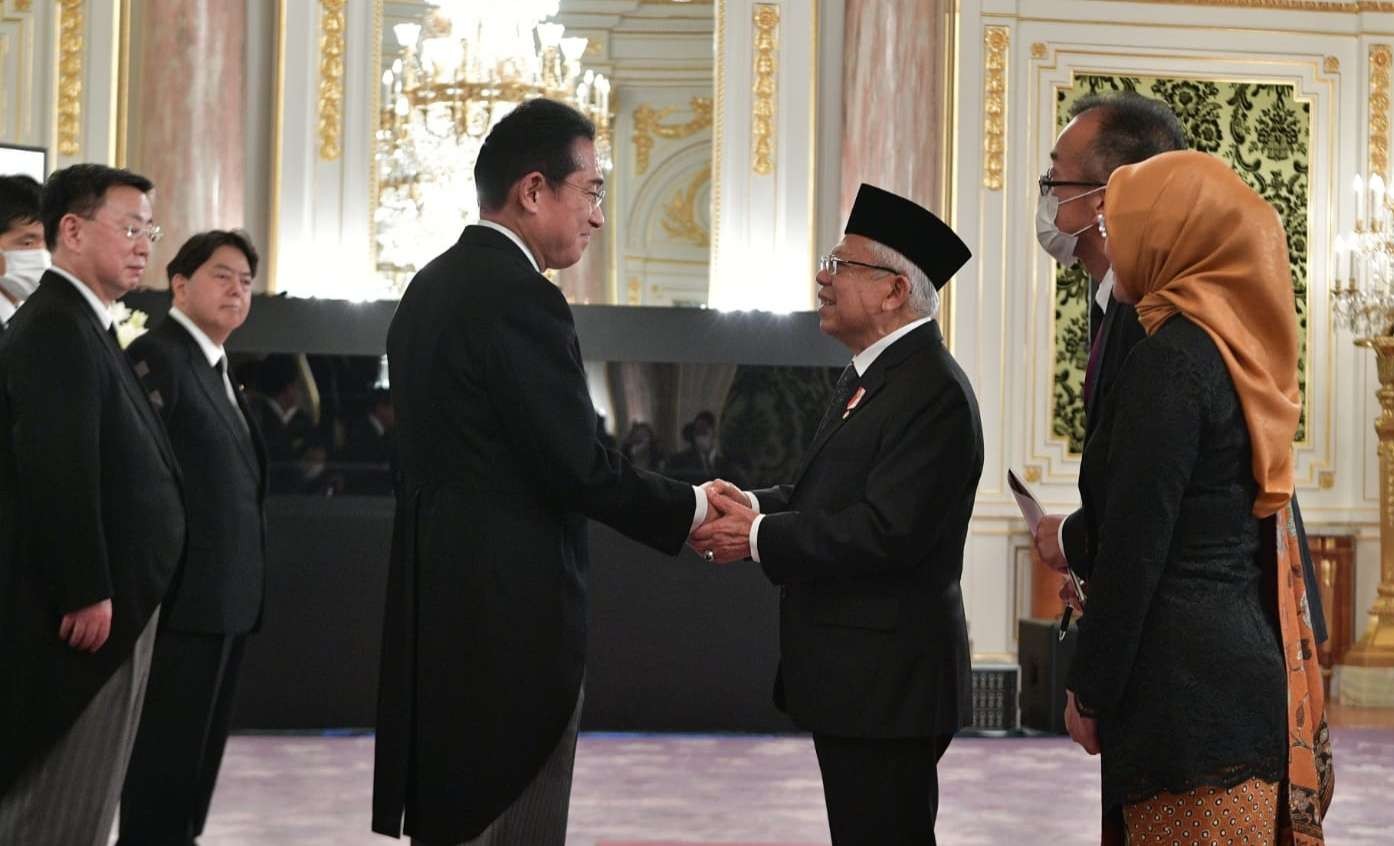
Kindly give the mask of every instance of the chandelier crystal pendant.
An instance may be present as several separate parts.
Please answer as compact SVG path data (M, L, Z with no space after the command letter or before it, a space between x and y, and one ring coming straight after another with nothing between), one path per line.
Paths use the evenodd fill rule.
M559 12L559 0L512 0L502 3L479 0L439 0L424 24L404 23L392 27L401 52L381 77L382 97L375 151L378 186L377 205L373 213L377 272L386 296L399 296L415 270L454 243L463 227L479 220L473 171L483 141L495 124L525 100L542 97L569 103L597 126L596 151L602 170L612 169L610 80L580 64L589 39L567 36L563 24L546 21Z

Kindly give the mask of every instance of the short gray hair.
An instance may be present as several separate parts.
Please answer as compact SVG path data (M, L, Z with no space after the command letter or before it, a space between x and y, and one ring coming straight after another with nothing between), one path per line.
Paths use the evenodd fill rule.
M910 283L909 306L917 318L929 317L933 318L937 317L940 305L939 293L922 270L898 251L881 243L868 239L870 251L874 262L895 269L898 274L908 277Z

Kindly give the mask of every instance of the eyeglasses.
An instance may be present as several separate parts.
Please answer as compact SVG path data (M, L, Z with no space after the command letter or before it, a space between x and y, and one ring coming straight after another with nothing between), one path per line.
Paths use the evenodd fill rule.
M829 277L836 277L841 265L850 265L877 270L899 275L900 271L888 267L851 260L830 254L820 257L819 262L819 271L828 273Z
M130 241L135 241L138 237L143 235L153 244L161 240L163 233L160 226L153 224L145 225L108 223L93 216L84 218L96 222L100 222L113 227Z
M607 195L605 189L593 190L580 187L564 181L561 184L588 197L593 210L599 210Z
M1094 181L1084 181L1056 180L1052 178L1053 169L1041 175L1038 179L1040 196L1045 197L1054 187L1088 187L1095 188L1104 187L1106 183Z

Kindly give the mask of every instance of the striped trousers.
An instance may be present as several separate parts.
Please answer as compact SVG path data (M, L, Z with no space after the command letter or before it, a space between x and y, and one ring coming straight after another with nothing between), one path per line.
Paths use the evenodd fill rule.
M512 804L477 837L463 844L429 844L417 838L411 838L411 846L564 846L565 842L577 735L584 694L583 688L579 694L571 719L559 742L537 775Z
M60 739L26 771L5 795L0 797L0 844L31 846L107 846L142 708L159 614L157 610L136 642L131 658L115 672Z

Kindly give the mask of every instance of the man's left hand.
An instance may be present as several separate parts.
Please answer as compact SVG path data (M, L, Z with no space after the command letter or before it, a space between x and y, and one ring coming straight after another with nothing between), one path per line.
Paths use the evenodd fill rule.
M1065 716L1067 728L1072 739L1077 743L1090 755L1098 755L1101 750L1096 719L1083 716L1079 711L1074 691L1067 690L1067 700Z
M745 559L751 556L749 541L750 529L757 515L746 503L744 495L737 491L734 497L717 488L708 488L709 505L718 516L697 529L690 538L689 545L700 554L710 551L715 562L722 564Z

